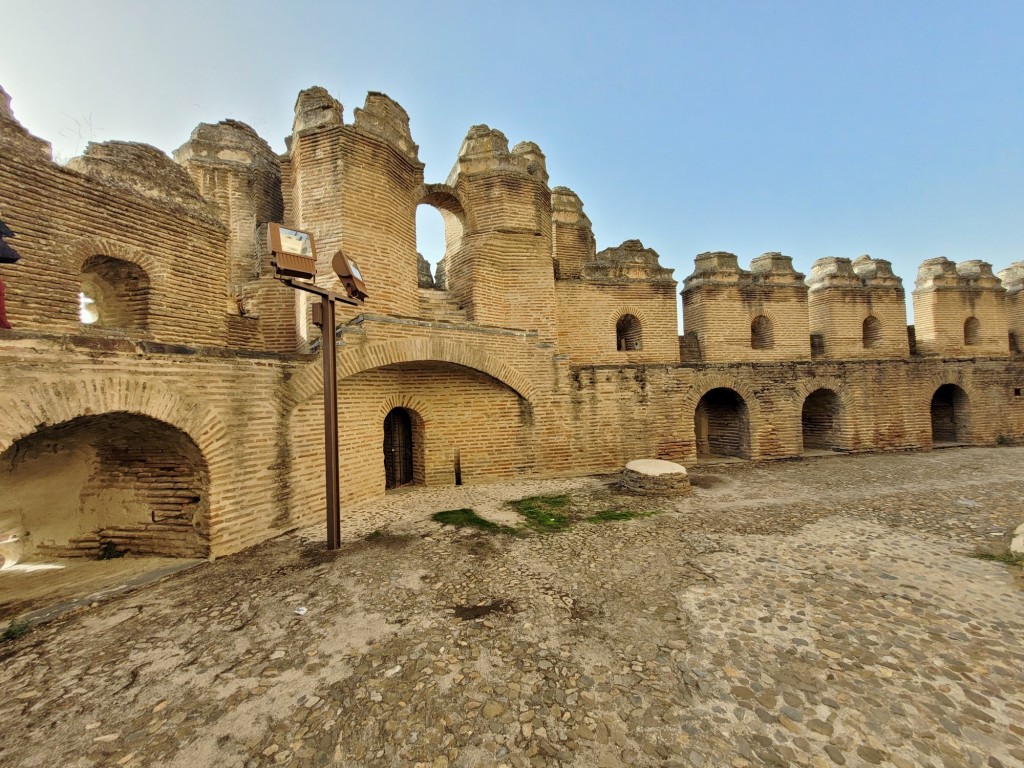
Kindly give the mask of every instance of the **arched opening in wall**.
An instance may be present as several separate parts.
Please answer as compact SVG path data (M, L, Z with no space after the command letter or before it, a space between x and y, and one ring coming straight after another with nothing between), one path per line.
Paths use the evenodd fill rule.
M406 408L397 407L390 410L385 418L383 426L383 446L386 490L412 485L424 485L425 473L423 454L423 420L416 412Z
M142 415L120 412L77 418L56 426L46 427L16 441L0 458L0 533L12 533L19 537L22 559L59 556L105 558L124 555L204 557L209 553L209 476L205 460L198 446L186 433L166 423Z
M751 327L751 349L772 349L774 346L774 338L772 322L766 315L759 315L752 320Z
M1010 353L1014 354L1018 354L1021 352L1019 340L1017 333L1013 331L1008 331L1008 344Z
M619 351L637 351L642 350L642 326L640 321L635 315L626 313L617 320L616 327L616 349Z
M146 272L139 265L120 259L99 255L90 258L83 263L81 274L81 291L79 295L79 315L82 323L105 328L142 331L148 327L150 283Z
M828 388L821 388L811 393L803 402L801 420L804 451L835 450L838 446L839 432L840 401L836 393Z
M965 320L964 327L964 344L967 346L977 345L980 340L980 322L974 317L969 317Z
M868 349L874 348L878 346L881 340L881 323L876 316L869 316L863 320L862 333L862 342L863 348Z
M944 384L935 391L931 400L930 412L933 446L939 444L955 444L963 442L967 436L969 424L969 398L962 388L953 384Z
M457 254L462 248L465 226L465 215L460 202L449 192L438 190L426 195L419 203L416 210L416 246L418 257L418 284L421 289L449 290L448 270L453 254Z
M743 398L734 390L727 388L715 388L706 393L697 404L694 417L694 426L698 458L727 457L750 458L750 429L748 408Z

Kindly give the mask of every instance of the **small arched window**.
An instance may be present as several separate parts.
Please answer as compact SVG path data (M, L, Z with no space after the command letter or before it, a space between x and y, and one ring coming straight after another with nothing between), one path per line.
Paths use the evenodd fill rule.
M136 264L120 259L100 255L89 258L82 266L81 279L81 291L79 295L79 313L81 322L101 327L128 330L145 330L148 324L150 289L149 279L144 269Z
M869 316L863 321L862 334L862 344L865 349L877 347L881 340L881 324L877 317L873 316Z
M964 344L967 346L977 345L980 340L980 322L974 317L968 317L964 324Z
M616 324L616 347L618 351L635 351L642 350L642 328L640 320L634 315L630 314L624 314L618 320Z
M774 346L774 340L772 322L767 316L759 315L752 320L751 327L751 349L772 349Z

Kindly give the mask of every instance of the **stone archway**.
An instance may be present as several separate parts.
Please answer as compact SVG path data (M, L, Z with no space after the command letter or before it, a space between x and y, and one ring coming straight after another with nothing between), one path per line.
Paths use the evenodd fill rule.
M45 426L15 441L0 457L0 533L14 533L21 541L22 557L35 555L90 557L133 555L205 557L209 552L210 483L207 462L199 447L185 432L165 422L136 413L116 412L74 418L54 426Z
M417 412L404 407L394 407L385 416L383 424L383 446L385 477L385 491L409 485L423 485L425 471L423 451L424 435L424 422Z
M932 397L930 407L932 445L955 444L965 442L968 435L970 402L967 393L959 385L947 383L938 387Z
M819 388L806 397L802 406L801 425L804 451L819 450L835 450L839 443L839 421L841 405L838 395L832 390L827 388Z
M700 399L696 407L694 417L694 427L698 458L725 457L750 458L750 423L748 407L744 399L735 390L725 387L718 387L707 392Z

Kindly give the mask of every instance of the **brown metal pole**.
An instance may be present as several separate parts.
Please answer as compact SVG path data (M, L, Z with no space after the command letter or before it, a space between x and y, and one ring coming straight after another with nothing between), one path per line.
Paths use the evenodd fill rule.
M339 463L337 392L336 367L335 309L333 300L328 294L321 297L321 324L324 380L325 465L326 469L326 500L327 550L339 549L340 544Z

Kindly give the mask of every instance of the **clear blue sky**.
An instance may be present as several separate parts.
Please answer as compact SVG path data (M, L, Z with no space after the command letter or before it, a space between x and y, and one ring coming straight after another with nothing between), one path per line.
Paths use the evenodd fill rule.
M1024 2L717 0L701 2L292 2L0 2L4 29L0 77L20 121L66 157L79 153L89 139L146 141L169 152L184 142L195 125L231 117L250 123L280 152L299 89L322 84L344 103L347 121L370 89L386 92L407 109L429 182L445 179L468 127L482 122L502 130L512 142L535 140L547 156L552 185L568 185L582 197L601 249L635 237L657 250L680 282L692 270L694 254L708 250L735 251L744 265L764 251L783 251L806 273L818 257L871 255L892 260L910 295L918 262L933 256L991 261L998 270L1024 257ZM440 246L426 238L420 249L432 257Z

